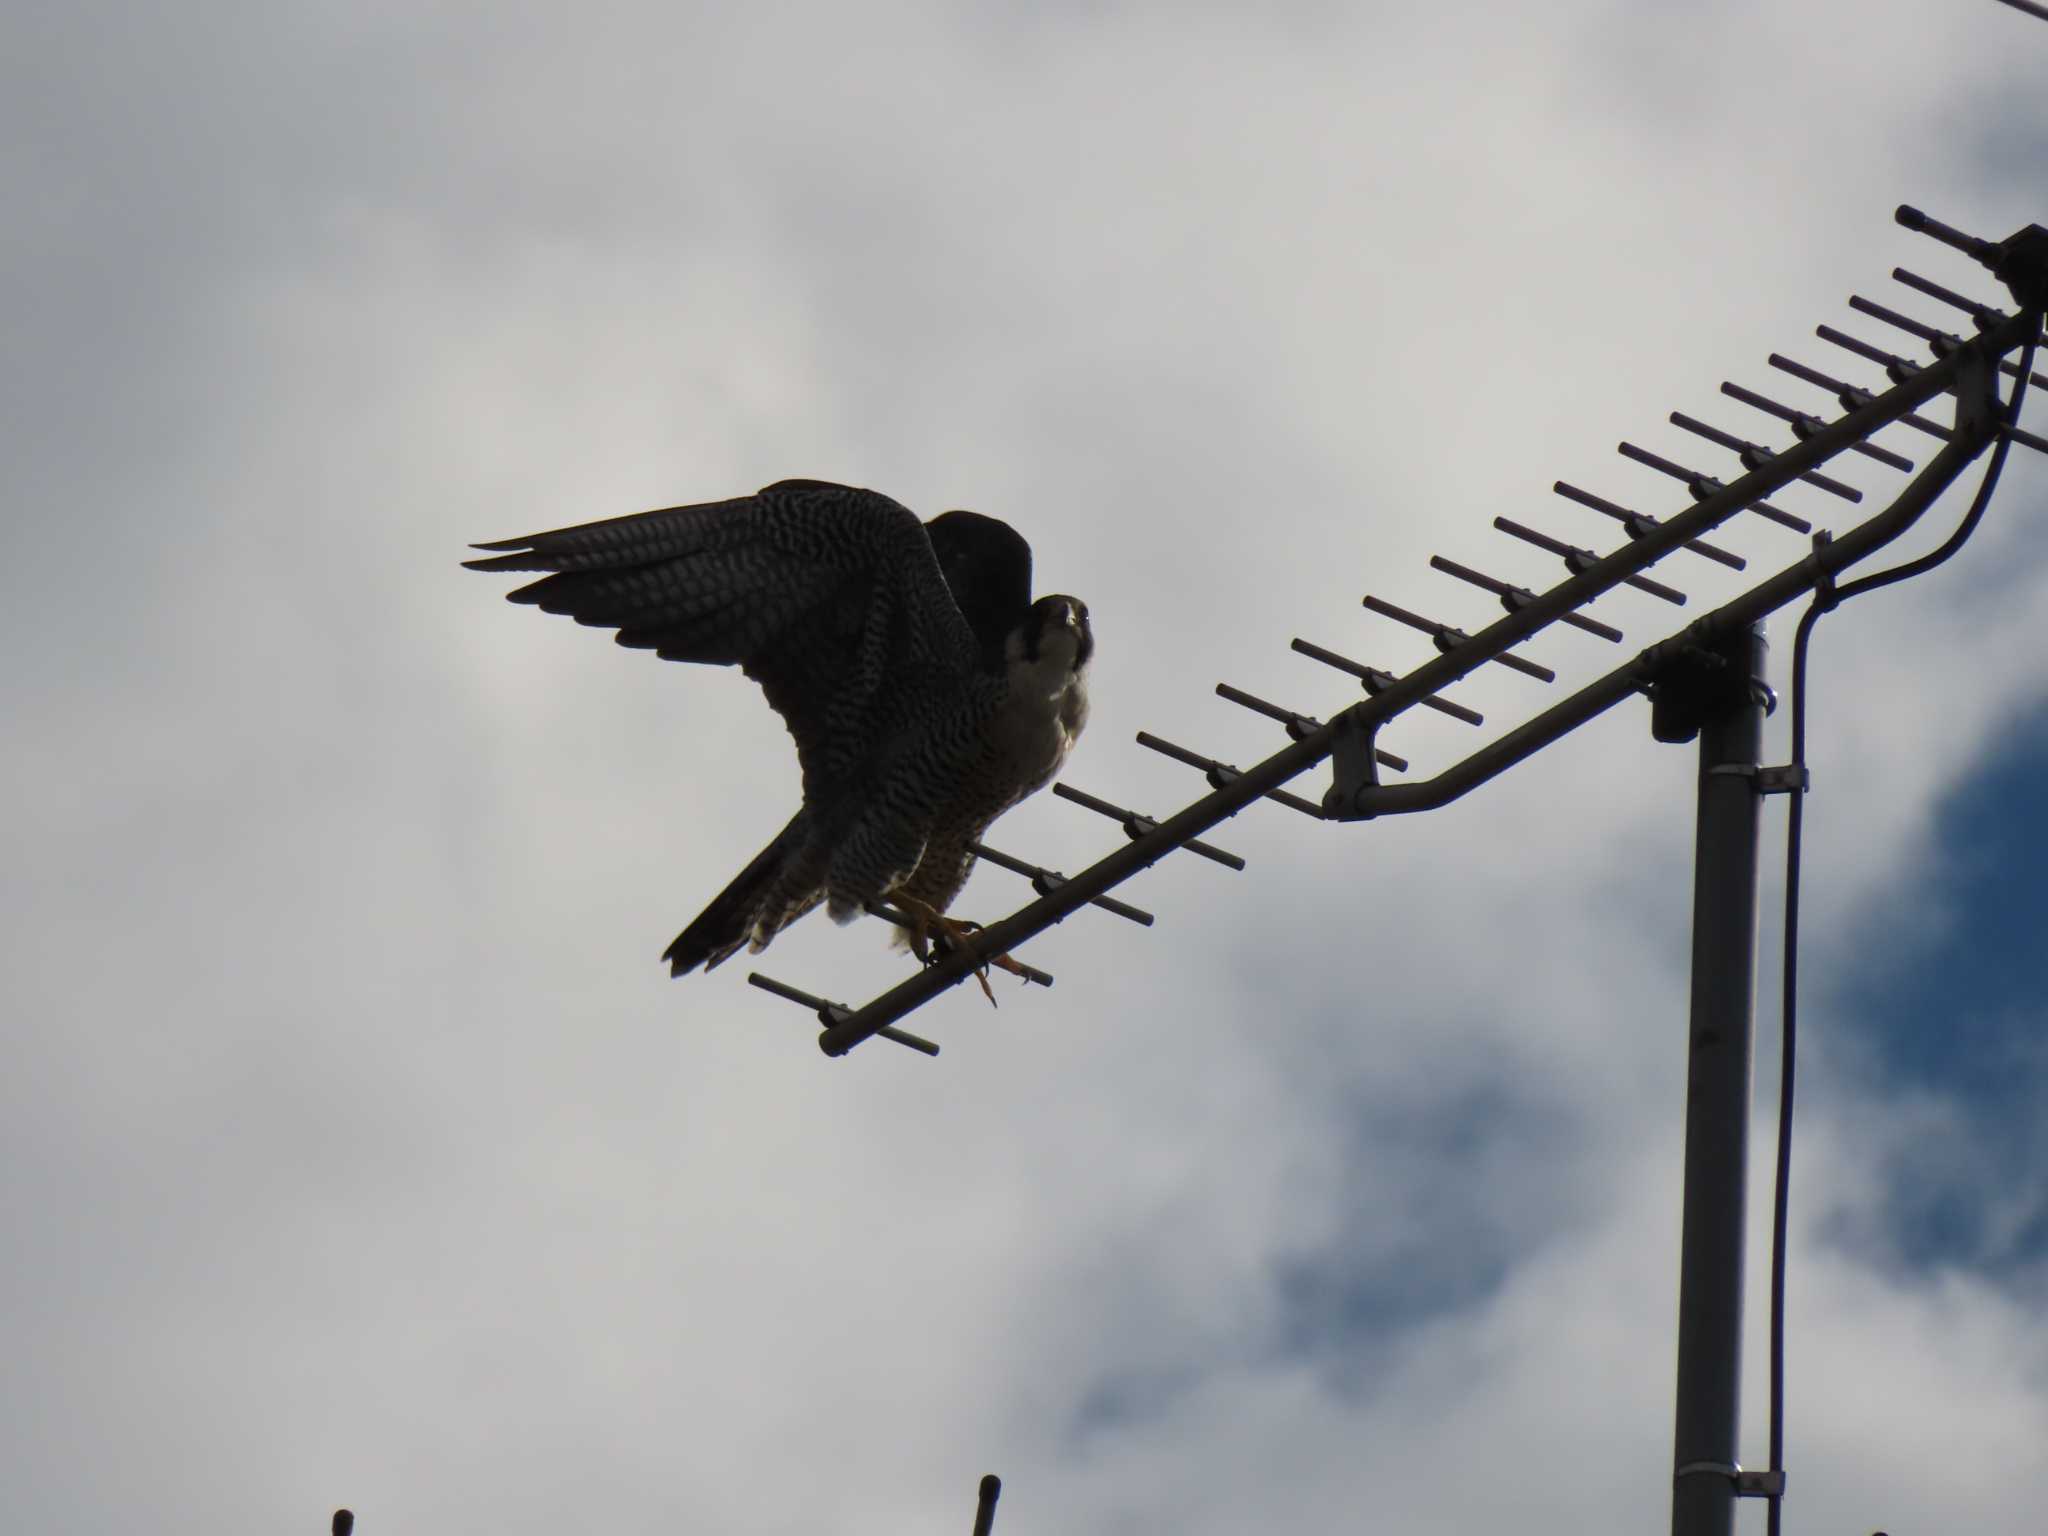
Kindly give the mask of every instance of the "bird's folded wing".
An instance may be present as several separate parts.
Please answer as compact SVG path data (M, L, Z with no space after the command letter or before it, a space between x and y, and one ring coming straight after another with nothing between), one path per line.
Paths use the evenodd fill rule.
M508 596L592 626L616 628L620 644L654 650L665 659L743 666L784 719L797 745L807 793L817 784L860 769L879 738L935 691L958 687L975 663L975 640L946 586L923 526L912 512L879 493L818 481L787 479L746 498L652 511L474 547L499 553L465 563L470 569L551 573Z

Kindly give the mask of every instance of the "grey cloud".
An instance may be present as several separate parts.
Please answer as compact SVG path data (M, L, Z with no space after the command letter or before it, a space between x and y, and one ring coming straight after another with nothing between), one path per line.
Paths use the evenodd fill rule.
M1098 715L1075 781L1160 811L1199 786L1129 745L1140 726L1246 761L1279 741L1206 693L1219 677L1326 714L1348 687L1284 649L1295 632L1397 667L1427 646L1359 612L1364 589L1478 620L1421 568L1435 549L1532 581L1555 572L1483 531L1496 509L1536 520L1559 473L1665 508L1605 456L1811 322L1911 246L1882 220L1900 197L1996 230L2014 195L1935 89L2015 72L1991 28L1790 18L1783 71L1742 36L1638 10L1427 16L1327 10L1172 21L1141 9L734 11L355 8L10 19L5 178L16 209L4 433L21 541L8 565L8 1209L21 1256L0 1287L15 1357L6 1481L37 1527L309 1522L347 1501L371 1530L673 1523L725 1530L946 1528L990 1466L1009 1478L1004 1523L1078 1530L1324 1519L1371 1487L1404 1530L1518 1519L1557 1529L1663 1508L1689 763L1617 718L1449 813L1340 831L1261 806L1217 834L1253 859L1244 877L1175 859L1129 894L1162 917L1145 935L1081 915L1033 949L1059 987L935 1007L938 1064L873 1049L823 1064L801 1013L727 976L670 985L659 946L776 823L793 785L779 729L739 679L666 668L512 609L452 564L468 541L816 472L1010 517L1032 534L1045 578L1089 596L1103 637ZM1919 859L1931 804L2041 669L2022 660L2044 583L2030 543L2011 535L1995 584L1930 587L1887 612L1910 649L1830 635L1828 748L1864 766L1817 831L1816 953L1832 964ZM1916 1505L1905 1465L1867 1466L1877 1339L1935 1407L1877 1425L1894 1446L1947 1422L2036 1422L2038 1326L1981 1288L1950 1308L1821 1238L1802 1238L1815 1518ZM762 968L856 1001L899 972L874 934L812 922L776 944ZM1118 838L1070 808L1034 802L1000 839L1072 870ZM1848 1192L1878 1135L1853 1092L1816 1119L1815 1163ZM1986 1462L1970 1508L2019 1530L2025 1459ZM1956 754L1930 758L1887 698L1939 695ZM1612 1454L1550 1500L1526 1490L1591 1442ZM1641 64L1682 50L1705 84L1678 101ZM1505 677L1464 690L1500 722L1536 697ZM1022 889L987 873L962 908L993 916ZM1426 766L1457 748L1433 723L1396 742ZM1608 658L1558 639L1545 656L1578 677ZM1829 110L1755 116L1799 81ZM1665 615L1620 597L1609 615L1644 637ZM1450 1476L1487 1445L1499 1480ZM1760 564L1802 546L1750 529Z

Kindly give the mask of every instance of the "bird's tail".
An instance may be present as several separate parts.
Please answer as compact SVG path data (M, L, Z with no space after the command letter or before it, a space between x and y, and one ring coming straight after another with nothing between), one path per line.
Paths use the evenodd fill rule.
M815 898L789 909L771 911L776 886L804 838L801 811L678 936L661 957L670 963L673 976L682 976L702 964L708 973L745 945L764 927L768 938L816 904Z

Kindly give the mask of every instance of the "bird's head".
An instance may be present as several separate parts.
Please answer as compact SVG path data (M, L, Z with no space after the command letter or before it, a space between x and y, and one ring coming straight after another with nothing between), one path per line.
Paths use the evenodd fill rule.
M1065 595L1050 595L1033 602L1024 619L1008 636L1006 658L1014 665L1019 663L1043 669L1049 665L1064 677L1083 672L1091 658L1094 644L1087 605L1077 598Z
M1022 620L1030 606L1032 559L1029 543L1005 522L977 513L955 509L933 519L924 525L949 590L987 657L1001 656L1007 637Z

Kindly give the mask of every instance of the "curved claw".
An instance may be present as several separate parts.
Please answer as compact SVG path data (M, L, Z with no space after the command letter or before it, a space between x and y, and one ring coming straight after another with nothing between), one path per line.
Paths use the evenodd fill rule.
M931 933L935 930L940 934L941 950L963 946L968 934L985 926L973 920L951 918L924 902L898 894L893 898L912 919L906 938L914 955L925 967L936 964L941 955L929 942ZM975 968L974 975L992 1008L998 1005L989 981L989 968L994 966L1021 977L1026 974L1024 968L1007 954L989 957Z

